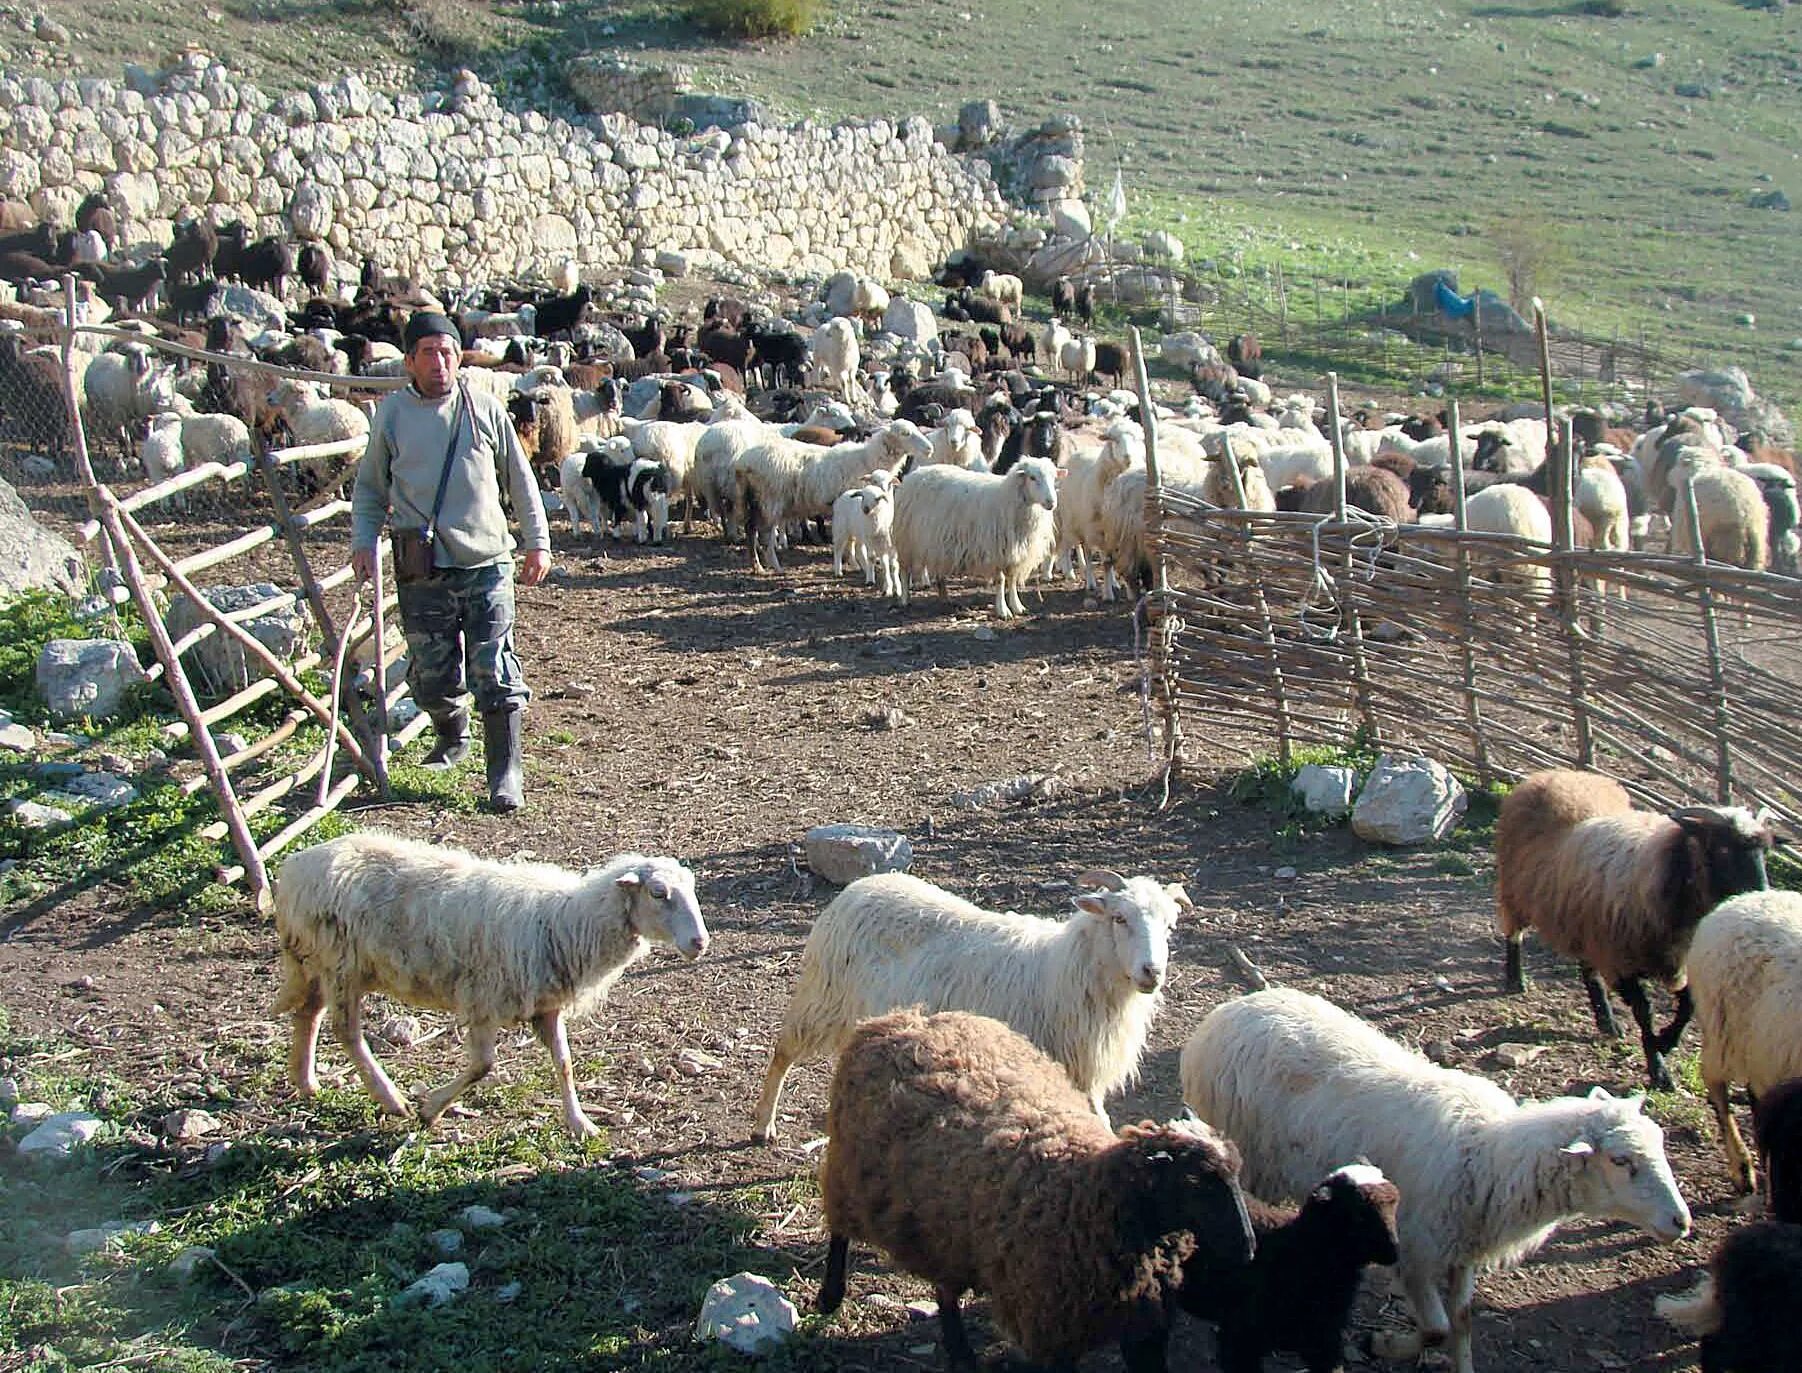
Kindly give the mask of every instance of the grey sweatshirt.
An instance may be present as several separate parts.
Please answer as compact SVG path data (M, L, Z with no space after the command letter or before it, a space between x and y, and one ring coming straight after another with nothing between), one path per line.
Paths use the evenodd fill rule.
M457 415L459 439L437 525L436 566L466 569L487 566L507 558L515 545L501 505L500 482L504 472L526 550L550 548L548 523L534 477L503 405L490 395L458 386L444 400L427 400L412 385L385 396L372 417L367 447L359 465L352 501L352 548L374 550L391 513L396 528L422 528L428 521L444 463L453 412ZM456 402L460 391L470 399L466 406Z

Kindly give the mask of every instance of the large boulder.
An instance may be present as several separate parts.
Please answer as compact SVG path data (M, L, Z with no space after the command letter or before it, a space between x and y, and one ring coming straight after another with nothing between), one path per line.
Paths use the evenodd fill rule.
M936 319L930 306L898 296L893 298L884 314L882 329L903 339L923 345L937 337Z
M806 833L804 845L809 870L828 881L842 885L879 872L906 871L911 863L912 851L908 839L894 831L847 823L817 825Z
M1368 841L1394 845L1423 844L1445 838L1469 805L1464 788L1443 765L1424 757L1398 759L1384 755L1369 775L1352 811L1352 831Z
M184 664L204 690L219 696L230 694L269 674L259 661L246 656L243 648L233 639L216 629L184 654ZM250 635L281 660L291 661L306 643L310 618L299 602L282 609L273 610L239 623ZM268 582L204 590L203 595L214 608L227 614L244 610L280 596L281 589ZM179 640L204 621L199 611L185 595L173 598L165 620L172 638Z
M1677 379L1678 394L1684 404L1713 408L1739 431L1759 433L1776 446L1789 447L1794 443L1794 428L1776 406L1756 393L1748 376L1741 367L1730 366L1722 369L1704 369L1681 373Z
M80 594L88 580L82 554L64 538L39 526L13 487L0 478L0 595L16 594L28 590L51 590L70 595Z
M98 720L108 719L120 712L130 688L148 679L131 644L102 639L57 639L45 644L36 664L36 686L47 702L52 719L67 720L85 716Z

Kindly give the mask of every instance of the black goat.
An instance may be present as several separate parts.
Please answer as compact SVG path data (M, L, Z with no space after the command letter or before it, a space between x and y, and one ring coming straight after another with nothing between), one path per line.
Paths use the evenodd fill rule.
M296 271L301 280L310 291L323 294L331 289L334 267L334 260L328 247L318 242L308 242L300 247L295 259Z
M536 330L539 336L548 340L568 333L578 324L584 321L593 301L592 287L582 282L570 296L551 296L536 305Z
M1073 318L1077 308L1077 291L1069 276L1059 276L1054 283L1050 297L1051 315L1060 318Z
M1098 377L1110 377L1114 386L1121 386L1127 377L1129 362L1128 352L1123 344L1106 341L1097 341L1095 345L1095 362L1093 374Z
M214 232L215 245L212 260L214 275L221 279L242 279L241 262L251 242L249 227L235 220L217 228Z
M1796 1308L1802 1301L1802 1225L1771 1221L1748 1224L1728 1234L1715 1251L1705 1283L1689 1295L1657 1299L1659 1315L1700 1335L1700 1364L1704 1373L1792 1373L1802 1366L1802 1324L1796 1320Z
M97 293L118 311L144 309L167 277L166 263L162 257L155 257L134 268L115 268L105 263L88 264L97 272Z
M181 282L203 278L212 270L219 247L219 236L215 229L203 219L179 222L166 255L167 268L171 282Z
M1085 283L1076 291L1075 304L1076 314L1087 324L1093 324L1095 313L1095 289L1093 283Z
M1057 466L1066 455L1066 443L1060 418L1056 411L1041 411L1027 417L1023 423L1015 425L1007 435L990 469L996 475L1004 475L1024 456L1048 458Z
M749 367L767 369L766 384L771 386L794 385L800 382L807 359L807 341L798 333L781 327L754 325L745 329L751 347Z
M266 288L279 297L282 292L286 277L295 273L295 252L292 244L278 236L271 235L250 244L238 258L238 276L247 287Z

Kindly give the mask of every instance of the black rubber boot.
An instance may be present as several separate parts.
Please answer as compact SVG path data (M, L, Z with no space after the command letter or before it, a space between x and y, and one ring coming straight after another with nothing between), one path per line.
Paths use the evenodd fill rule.
M485 757L490 809L498 814L512 813L523 808L523 769L522 765L523 711L512 709L483 713Z
M431 716L436 736L434 745L422 761L421 766L427 770L440 771L454 767L468 755L470 747L469 716L467 709L459 708L446 712L436 713Z

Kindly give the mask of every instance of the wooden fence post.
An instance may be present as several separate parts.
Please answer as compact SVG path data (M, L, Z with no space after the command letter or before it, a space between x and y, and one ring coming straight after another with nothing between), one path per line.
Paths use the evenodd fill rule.
M1554 464L1551 475L1554 546L1557 551L1556 579L1560 617L1563 621L1568 653L1568 690L1577 740L1578 759L1584 768L1593 768L1595 759L1583 653L1583 632L1580 621L1580 586L1574 563L1574 504L1576 464L1574 453L1574 424L1568 422L1547 460Z
M1335 515L1344 543L1339 591L1342 622L1351 645L1354 693L1361 730L1367 743L1376 744L1380 735L1372 694L1360 613L1353 594L1355 583L1353 541L1347 528L1346 469L1337 374L1330 371L1327 375L1329 436L1333 456Z
M1715 774L1717 802L1730 805L1733 792L1733 767L1729 734L1730 716L1724 659L1722 655L1713 589L1705 575L1701 580L1698 599L1710 669L1713 736L1716 751ZM1682 516L1685 520L1697 566L1706 567L1708 561L1702 538L1699 517L1693 493L1693 473L1686 472L1681 491Z
M1164 725L1165 751L1160 809L1168 803L1180 758L1181 733L1173 683L1176 621L1168 600L1168 557L1162 527L1162 484L1156 449L1157 443L1156 420L1139 328L1130 325L1127 332L1135 385L1140 402L1147 469L1144 518L1149 542L1156 551L1153 567L1153 588L1146 605L1146 620Z
M1487 787L1493 780L1477 689L1475 638L1475 612L1469 544L1462 536L1468 532L1465 479L1461 456L1460 413L1457 399L1451 399L1447 408L1450 461L1449 470L1453 490L1454 526L1460 537L1456 541L1455 554L1457 587L1460 609L1460 640L1461 672L1467 728L1470 733L1479 784Z

